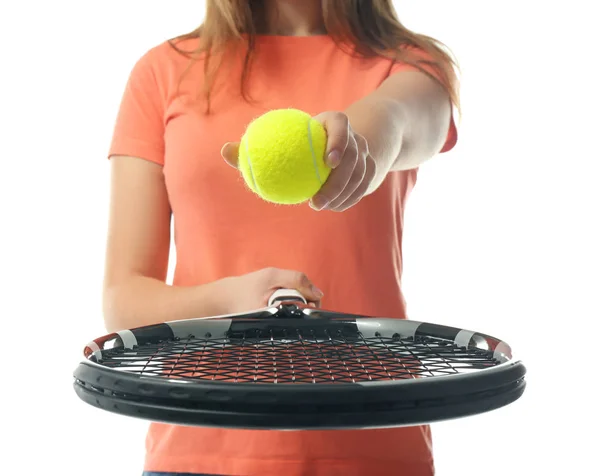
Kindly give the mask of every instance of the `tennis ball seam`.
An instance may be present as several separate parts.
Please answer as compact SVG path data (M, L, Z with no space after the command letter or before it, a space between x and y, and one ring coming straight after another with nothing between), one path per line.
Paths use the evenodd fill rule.
M313 160L313 164L316 176L319 183L323 186L323 181L319 173L317 161L316 150L315 152L313 141L311 126L313 119L309 118L307 122L308 131L308 135L309 145L311 153Z
M250 174L254 188L255 189L257 193L261 194L260 190L257 184L253 170L251 156L248 144L248 137L245 137L244 144L246 151L247 162L248 164Z

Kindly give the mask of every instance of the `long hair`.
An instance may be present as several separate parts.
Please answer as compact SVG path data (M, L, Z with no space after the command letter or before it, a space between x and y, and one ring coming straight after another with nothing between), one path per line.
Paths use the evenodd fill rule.
M456 108L460 109L458 81L457 75L458 65L447 48L440 41L425 35L416 33L404 27L398 18L391 0L321 0L325 30L339 46L364 57L386 57L396 61L412 65L441 83ZM205 80L203 86L208 112L210 111L210 98L216 75L232 47L244 45L243 66L240 82L240 90L244 99L251 100L247 92L247 85L255 52L256 37L260 27L264 22L264 0L207 0L205 22L194 31L169 40L172 47L193 61L204 57ZM178 45L179 41L198 39L195 50L183 50ZM424 52L429 59L424 59L422 55L414 54L415 50ZM432 76L427 69L433 70L436 74Z

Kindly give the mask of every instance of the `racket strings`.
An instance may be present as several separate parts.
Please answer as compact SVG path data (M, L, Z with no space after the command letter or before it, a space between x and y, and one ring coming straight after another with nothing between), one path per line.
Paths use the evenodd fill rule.
M321 329L317 332L307 328L299 329L288 328L275 330L251 329L224 338L194 337L143 345L132 349L115 348L103 351L101 365L137 374L181 379L260 383L341 383L423 378L478 371L498 364L489 350L460 347L449 341L427 337L401 338L397 335L368 337L358 333L349 333L334 329Z

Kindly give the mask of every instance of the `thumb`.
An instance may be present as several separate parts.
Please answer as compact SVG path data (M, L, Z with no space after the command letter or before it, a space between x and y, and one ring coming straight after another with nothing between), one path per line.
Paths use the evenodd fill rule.
M224 159L230 166L234 168L238 168L239 142L228 142L221 148L221 154Z
M326 162L330 167L334 169L339 165L349 143L350 137L350 126L348 118L345 114L338 112L326 112L313 117L323 125L326 131L327 135Z

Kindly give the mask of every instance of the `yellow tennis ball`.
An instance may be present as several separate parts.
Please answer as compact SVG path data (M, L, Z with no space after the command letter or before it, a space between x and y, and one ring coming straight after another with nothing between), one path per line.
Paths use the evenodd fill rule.
M328 178L331 170L324 162L327 138L326 132L322 124L303 111L295 109L279 109L268 112L251 122L241 140L238 166L248 187L266 201L279 204L297 204L307 201L315 195Z

